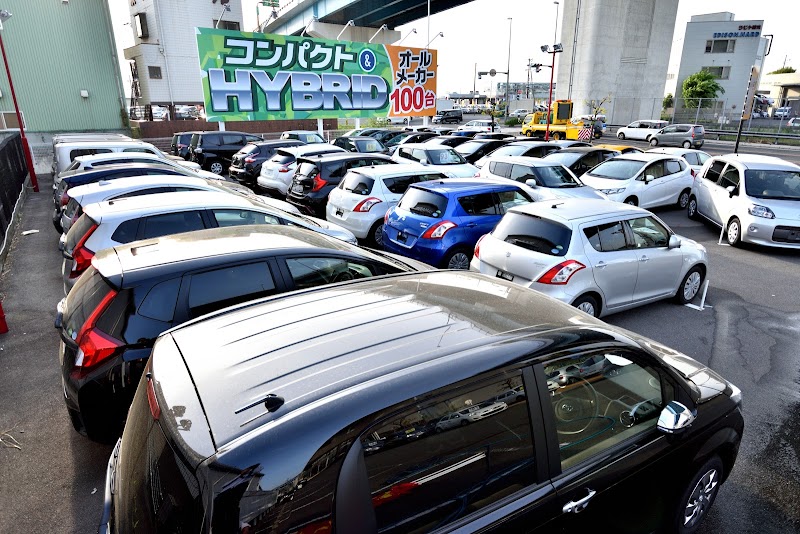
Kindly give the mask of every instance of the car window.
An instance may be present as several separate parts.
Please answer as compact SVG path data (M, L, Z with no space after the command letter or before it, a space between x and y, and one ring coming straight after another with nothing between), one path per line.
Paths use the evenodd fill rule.
M339 188L356 194L365 195L369 194L372 189L375 181L371 178L358 173L351 172L346 175L340 184Z
M424 150L420 149L413 149L412 151L412 155L411 159L413 159L421 163L427 163L428 161L427 156Z
M707 154L702 152L699 152L695 153L698 159L700 165L702 165L711 157Z
M588 459L604 453L619 443L646 432L654 430L661 410L674 395L672 386L650 367L636 361L635 356L625 351L608 350L601 353L576 355L547 362L544 367L549 392L549 407L555 418L560 460L562 469L568 469Z
M406 159L417 161L412 153L412 150L404 148L399 148L397 153L399 157Z
M189 313L192 318L226 307L276 293L276 286L266 261L243 265L231 266L191 275L188 299Z
M667 247L669 242L670 232L660 223L652 217L642 217L627 221L632 231L636 248L644 248Z
M536 180L536 177L534 171L531 167L525 165L513 164L511 170L510 179L523 183L527 180L532 179Z
M625 236L624 225L620 222L615 222L597 226L588 227L584 229L584 233L595 250L603 252L610 252L624 250L628 248Z
M500 212L504 214L514 207L532 202L532 200L528 195L521 191L517 190L509 190L507 191L503 191L496 193L498 203L500 208Z
M140 153L155 154L153 153L155 152L150 149L141 147L137 147L133 148L126 148L121 152L132 153L130 152Z
M704 176L705 179L715 183L718 181L724 168L726 164L724 161L714 161L710 167L707 170Z
M510 371L494 378L443 394L431 393L436 399L414 405L367 429L360 439L378 532L393 532L416 533L443 527L477 511L481 511L511 494L537 483L530 419L520 371ZM511 389L520 393L503 401L496 401L495 397Z
M225 227L255 224L280 224L279 218L271 215L244 209L213 209L212 213L219 227Z
M384 184L389 191L396 194L403 194L411 184L432 180L442 179L446 176L439 174L420 174L422 175L397 176L383 179Z
M138 231L138 227L140 222L139 218L129 220L125 221L119 225L110 238L115 242L125 244L136 240Z
M776 198L788 200L800 200L800 172L785 170L745 170L745 187L747 195L757 198Z
M371 277L375 274L370 267L369 263L350 259L323 257L302 257L298 258L286 258L286 264L297 289L302 289L339 282Z
M509 163L493 161L489 163L489 169L490 173L498 176L507 178L510 176L511 172L512 165Z
M465 196L458 198L458 202L467 214L476 216L485 215L495 215L500 214L503 212L496 203L495 196L491 193L480 194Z
M638 128L639 126L639 122L633 122L626 127L631 128Z
M221 134L221 140L223 145L244 145L244 140L241 134Z
M441 218L447 207L448 199L442 195L414 187L409 187L399 202L398 207L420 215L436 218Z
M691 165L697 165L701 164L699 160L698 161L698 157L697 153L689 152L683 155L684 159Z
M365 140L359 140L355 142L357 148L359 152L363 152L367 153L372 152L379 152L383 150L383 146L376 140L367 141Z
M186 211L159 215L155 215L144 218L144 225L143 238L145 239L204 229L204 225L199 211Z
M640 177L642 180L644 177L651 176L655 179L665 176L664 160L660 160L655 162L648 165L644 172Z
M538 185L553 188L568 188L577 187L582 185L566 168L560 165L555 165L551 166L541 166L533 168Z
M739 172L734 166L730 165L725 169L717 184L724 188L737 186L739 182Z
M217 146L221 145L221 138L219 134L207 134L200 136L200 144L202 147Z
M139 315L163 322L172 322L181 281L180 277L172 279L161 282L153 286L144 298L137 311Z
M591 176L621 180L628 180L632 178L645 166L645 162L632 160L618 159L612 159L602 163L593 169L592 168ZM547 156L548 160L553 159L559 153L555 153Z
M667 127L663 129L661 133L667 134L668 133L673 133L677 131L678 130L677 127L673 126L669 127Z
M70 160L74 160L74 159L79 156L109 153L113 152L109 149L75 149L70 152Z
M557 222L521 213L512 212L505 215L492 232L492 236L497 239L528 250L554 256L564 256L569 248L572 235L571 229Z
M667 160L664 164L665 175L675 174L683 170L680 162L676 160Z
M349 145L348 139L346 138L338 138L334 140L333 145L341 147L347 149Z

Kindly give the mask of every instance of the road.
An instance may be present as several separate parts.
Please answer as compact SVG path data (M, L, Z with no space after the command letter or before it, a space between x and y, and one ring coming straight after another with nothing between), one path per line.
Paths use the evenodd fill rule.
M743 389L746 428L737 464L701 531L707 534L725 532L787 533L800 531L800 337L800 252L753 248L734 248L717 245L720 230L707 223L690 221L682 211L664 210L657 212L677 233L701 242L708 248L710 260L710 285L707 301L712 307L699 311L665 302L607 317L608 322L638 332L682 351L710 366ZM43 193L30 195L22 210L22 222L12 240L10 254L0 278L0 294L11 332L0 336L0 434L0 519L0 532L92 532L100 519L105 468L111 447L90 443L73 431L63 404L57 355L58 337L52 326L55 306L61 296L60 255L57 248L58 237L50 221L51 200L46 178L40 180ZM779 151L782 156L795 160L800 153ZM20 449L8 447L10 435L19 443ZM730 145L721 145L718 152L730 152ZM22 230L40 231L22 236ZM718 149L709 142L709 152Z

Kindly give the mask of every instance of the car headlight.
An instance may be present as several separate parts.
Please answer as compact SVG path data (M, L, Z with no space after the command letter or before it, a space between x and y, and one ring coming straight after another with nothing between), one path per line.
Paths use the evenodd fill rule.
M601 189L600 191L606 195L610 195L617 194L625 192L626 188L618 188L614 189Z
M775 214L767 207L755 204L752 204L748 209L748 213L753 216L771 219L775 219Z

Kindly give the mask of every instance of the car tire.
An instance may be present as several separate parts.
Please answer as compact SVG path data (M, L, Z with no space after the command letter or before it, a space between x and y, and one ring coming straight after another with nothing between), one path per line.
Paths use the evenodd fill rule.
M627 204L635 206L638 206L638 199L635 197L627 197L629 198L625 199L624 203Z
M561 136L559 132L553 132L551 136L552 140L557 141L561 140Z
M461 421L460 426L463 427L468 425L468 421L465 419Z
M727 224L725 233L726 239L728 244L732 246L739 246L741 242L741 223L737 217L732 217Z
M526 137L533 137L533 132L530 130L525 133Z
M600 311L600 305L595 297L588 295L583 295L574 301L572 305L576 308L595 317L599 317Z
M377 220L370 229L369 234L367 238L368 243L378 249L383 250L382 236L383 228L383 219Z
M682 145L684 149L690 149L692 148L692 144L691 142L687 140L688 141L684 141Z
M208 168L209 172L220 175L224 172L224 167L222 163L218 160L211 160L209 164L208 163Z
M699 216L697 210L697 201L695 197L691 196L688 203L687 208L687 215L689 219L694 220L698 220Z
M683 209L687 209L689 203L690 195L690 189L686 189L680 193L676 204L678 208Z
M701 268L697 266L689 270L682 280L677 290L675 298L679 304L688 304L697 296L704 281L704 275Z
M659 146L658 145L658 139L653 137L652 136L649 140L649 142L650 146L655 147Z
M404 118L403 120L403 124L407 125L409 124L409 120L408 118Z
M680 534L692 534L698 530L704 518L713 504L718 492L723 476L724 465L718 455L714 455L704 464L697 471L682 493L676 507L673 531Z
M468 270L472 255L468 249L463 248L459 248L449 252L448 254L442 262L442 268L449 269Z
M623 140L626 138L624 133L620 132L617 135L618 139Z

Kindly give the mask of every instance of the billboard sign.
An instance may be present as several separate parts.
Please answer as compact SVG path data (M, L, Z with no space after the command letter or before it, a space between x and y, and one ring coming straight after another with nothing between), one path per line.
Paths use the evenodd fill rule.
M207 121L283 120L325 118L363 118L381 116L400 117L434 115L436 111L436 51L407 47L225 30L197 28L197 42Z

